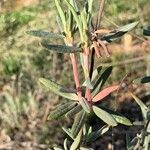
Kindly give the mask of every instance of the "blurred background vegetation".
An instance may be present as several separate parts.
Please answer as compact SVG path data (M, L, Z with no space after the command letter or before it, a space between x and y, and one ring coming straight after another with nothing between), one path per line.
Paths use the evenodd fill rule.
M18 150L46 149L53 144L62 144L62 138L65 136L60 127L70 121L66 119L60 122L55 121L51 122L47 122L46 119L49 110L53 109L53 106L62 101L59 97L49 92L45 91L38 82L38 78L42 76L43 77L52 78L57 81L66 85L70 85L72 82L72 75L70 63L68 55L57 54L43 50L39 43L39 39L30 36L26 34L26 31L34 29L39 29L56 32L59 32L56 22L56 11L54 1L50 0L0 0L0 149L14 149L18 148ZM124 38L116 43L113 43L108 47L112 55L109 59L103 59L97 60L97 64L106 67L113 65L113 73L108 84L113 83L119 83L124 79L122 83L123 90L117 95L117 105L111 107L116 107L132 120L140 118L138 115L133 117L131 114L140 111L136 108L130 112L126 106L123 108L124 101L130 101L130 98L127 93L127 88L139 94L142 98L148 96L149 86L138 88L136 86L130 87L131 81L137 77L150 74L150 67L149 42L147 42L148 38L142 35L143 27L149 25L150 17L150 8L149 10L150 1L146 0L120 0L107 0L107 3L103 20L102 27L112 29L130 22L136 21L140 22L136 30L131 33L124 36ZM94 145L99 145L99 148L94 149L109 149L108 143L112 141L108 138L105 148L101 147L99 143L104 141L103 139ZM96 14L98 0L96 0L94 5ZM79 4L82 5L83 1L79 0ZM121 146L125 144L120 143Z

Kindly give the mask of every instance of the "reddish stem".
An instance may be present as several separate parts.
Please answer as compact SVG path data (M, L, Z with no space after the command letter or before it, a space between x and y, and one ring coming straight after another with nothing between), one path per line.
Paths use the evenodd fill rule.
M86 76L86 78L89 77L89 50L90 49L86 48L83 54L84 64L86 71L87 69L88 76ZM91 101L91 90L87 87L86 86L85 99L86 97L88 101Z
M77 93L80 98L82 96L81 92L81 88L79 78L78 70L77 63L76 59L75 54L70 54L71 62L72 62L73 72L75 82L76 88L78 92Z

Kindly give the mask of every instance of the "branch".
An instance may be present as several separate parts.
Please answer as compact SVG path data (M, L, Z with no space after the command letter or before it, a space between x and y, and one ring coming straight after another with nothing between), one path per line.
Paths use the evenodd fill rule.
M105 3L105 0L101 0L100 7L99 5L99 10L97 18L95 30L97 30L99 28L102 17L103 12Z

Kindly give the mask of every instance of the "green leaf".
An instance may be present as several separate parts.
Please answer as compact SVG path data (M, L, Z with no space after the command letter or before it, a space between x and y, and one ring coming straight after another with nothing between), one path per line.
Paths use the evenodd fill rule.
M65 29L66 26L66 19L65 14L62 8L59 0L55 0L55 2L59 15L64 26Z
M64 145L64 150L68 150L67 141L68 141L67 138L64 140L63 147Z
M102 69L102 66L100 66L96 68L93 72L91 81L93 81L97 76L98 75L99 75Z
M91 89L93 89L93 86L89 77L87 77L85 81L82 85L83 86L87 87Z
M112 115L118 123L123 124L128 126L132 126L133 125L129 119L121 115L112 114Z
M111 126L117 126L117 123L116 120L112 117L113 116L104 110L96 106L93 106L93 110L96 115L102 120L106 123Z
M76 116L74 122L72 126L71 133L74 138L76 137L83 126L85 122L86 116L86 112L83 110L79 112Z
M134 95L135 94L130 93L131 95L140 107L144 118L146 119L147 117L148 108L147 107L139 98Z
M112 66L109 66L111 67L106 68L102 74L100 75L95 84L92 91L92 96L95 96L102 88L105 83L109 77L112 71Z
M66 113L66 117L72 118L70 117L72 117L81 111L82 109L81 105L77 104L79 105L76 106L68 112Z
M48 44L44 42L42 43L41 44L41 45L49 50L50 50L60 53L73 53L82 52L82 49L77 47L70 46L60 45L56 45Z
M138 24L140 22L134 22L129 24L128 24L122 27L120 27L117 29L102 37L101 40L105 40L109 42L113 42L112 41L117 39L118 38L122 36L126 33L130 31L135 28Z
M93 0L88 0L88 11L91 15L92 14L92 10Z
M128 32L134 29L139 23L138 21L136 22L134 22L126 25L118 28L117 31L126 32Z
M48 115L48 120L54 119L58 119L59 118L66 114L67 112L74 108L77 104L78 103L72 102L66 102L68 103L64 104L58 106L52 111L51 112L49 116Z
M143 31L143 35L148 36L150 36L150 26L148 26L144 28Z
M121 114L112 110L102 106L99 107L106 111L113 116L113 117L118 123L123 124L128 126L132 126L133 125L129 119L125 117Z
M69 9L72 13L76 22L79 29L80 34L82 37L82 25L78 15L78 11L77 13L75 9L68 1L69 0L65 0L65 2Z
M68 129L64 127L62 127L63 131L71 138L74 140L73 136L72 135L70 129Z
M150 76L146 76L144 77L138 78L134 80L133 81L134 84L142 84L149 83L150 81Z
M92 132L86 137L86 141L87 143L91 143L98 139L101 135L105 134L109 129L109 126L106 125L104 126L100 129L98 131Z
M84 110L88 113L90 113L91 109L89 102L83 97L79 100L79 102Z
M45 87L53 92L58 95L71 100L78 100L78 96L74 93L68 93L59 91L62 89L62 86L51 80L48 80L44 78L40 78L39 80Z
M48 32L39 30L30 30L32 31L27 31L27 34L32 35L38 37L46 38L50 38L59 39L59 38L63 39L65 37L63 35L55 33Z
M82 129L81 129L77 136L74 140L74 141L71 146L70 149L71 150L77 150L77 149L79 146L81 142L82 138Z
M127 132L126 134L126 144L127 150L133 150L134 148L134 146L131 142L131 140Z

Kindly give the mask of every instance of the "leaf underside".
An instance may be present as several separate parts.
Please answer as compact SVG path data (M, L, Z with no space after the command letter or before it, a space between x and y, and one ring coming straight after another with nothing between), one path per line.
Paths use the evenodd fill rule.
M63 39L64 37L64 36L60 34L56 33L46 32L48 31L34 30L30 30L32 31L27 31L27 34L38 37L45 38L47 38L60 39L58 38Z
M41 45L45 48L52 51L60 53L73 53L82 52L82 49L77 47L69 46L61 45L57 45L47 44L46 42L42 42Z

